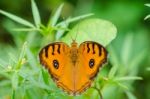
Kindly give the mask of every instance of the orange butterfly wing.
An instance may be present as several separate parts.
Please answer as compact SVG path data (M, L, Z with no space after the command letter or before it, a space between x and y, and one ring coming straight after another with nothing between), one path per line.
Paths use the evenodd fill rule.
M97 74L99 70L99 69L102 65L104 63L107 61L107 52L105 48L101 45L95 42L87 41L88 42L83 42L79 47L79 60L77 64L76 65L76 93L81 93L87 89L89 87L90 87L92 81L93 81Z
M85 42L80 45L78 49L77 46L77 45L74 41L72 44L71 49L67 44L60 42L56 43L53 43L48 45L41 50L39 55L41 64L43 64L49 71L49 72L56 83L58 87L60 87L67 92L74 95L79 94L86 90L90 86L92 82L94 77L97 75L99 68L100 67L101 67L104 62L106 62L107 57L107 53L104 47L103 48L100 44L93 42Z
M70 48L67 44L60 42L56 42L58 43L53 43L48 45L41 50L39 56L41 64L45 66L47 68L53 79L56 83L58 87L60 87L67 91L71 93L74 86L73 83L73 69L72 65L68 56L70 49Z

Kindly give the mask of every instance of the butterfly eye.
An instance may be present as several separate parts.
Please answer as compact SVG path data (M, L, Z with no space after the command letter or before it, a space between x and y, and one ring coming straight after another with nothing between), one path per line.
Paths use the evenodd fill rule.
M89 67L92 68L93 68L93 67L95 63L94 59L90 59L89 63Z
M59 64L57 60L53 60L53 65L55 69L58 69L59 68Z

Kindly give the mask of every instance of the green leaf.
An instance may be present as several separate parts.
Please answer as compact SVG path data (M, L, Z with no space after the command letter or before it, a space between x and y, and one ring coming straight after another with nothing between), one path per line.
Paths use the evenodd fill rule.
M15 90L12 90L11 99L15 99Z
M16 66L16 69L20 69L23 63L26 52L27 44L27 42L25 42L23 46L19 57L18 62Z
M64 38L61 39L68 44L70 44L72 41L71 37L76 40L76 42L80 44L81 43L85 41L94 41L99 43L103 45L104 46L108 45L112 40L116 37L117 31L116 27L110 22L108 21L96 18L91 18L93 19L88 19L84 20L78 24L68 33L67 34ZM77 34L77 38L76 36Z
M129 90L129 88L125 85L121 83L117 82L116 83L118 86L127 90Z
M95 14L91 13L88 13L90 14L86 14L75 17L71 18L66 22L70 23L73 22L84 19L85 18L89 17Z
M35 24L38 29L40 25L41 24L41 20L39 12L36 4L34 0L31 0L31 4L32 12Z
M113 66L110 71L108 75L109 78L113 78L115 75L117 71L118 65L113 65Z
M11 84L10 80L1 80L0 85L0 87L3 87L11 85Z
M6 63L4 60L0 59L0 69L3 68L1 69L7 68L5 67Z
M71 18L70 17L63 21L57 24L56 27L62 27L58 29L60 30L56 33L56 40L60 39L64 33L67 29L67 26L68 27L70 23L76 21L81 20L85 18L93 15L94 14L87 14L83 15ZM62 28L66 28L66 29L60 29Z
M49 81L49 76L47 72L45 72L45 71L42 67L42 75L44 82L44 83L48 85Z
M136 72L136 70L133 69L137 68L138 66L141 66L139 65L146 58L146 55L148 55L148 50L147 49L142 50L140 53L136 54L136 56L134 56L134 58L131 59L131 62L129 63L131 65L129 66L129 70L131 70L132 72L129 72L130 75L135 75ZM134 71L133 70L134 70Z
M12 76L12 87L15 91L17 89L18 85L18 74L19 73L15 72L14 73Z
M150 14L148 15L143 19L146 20L149 18L150 18Z
M150 18L150 14L148 15L143 19L146 20L149 18ZM144 5L150 7L150 4L146 4Z
M27 32L32 31L40 31L40 29L34 28L15 28L11 30L18 31L26 31L24 32L29 31Z
M65 4L61 4L56 11L52 18L49 20L51 22L47 25L50 26L55 26L60 16L62 9L64 5Z
M57 25L55 26L58 27L59 30L58 32L57 30L56 36L56 40L60 39L67 29L67 28L69 24L68 22L69 18L65 20L64 21ZM57 26L61 26L59 27ZM62 28L64 29L61 29Z
M150 67L146 69L148 70L149 71L150 71Z
M17 16L2 10L0 10L0 13L11 19L16 22L25 26L29 27L34 28L34 25L31 23Z
M86 14L79 16L71 18L69 18L61 22L56 25L57 27L60 26L61 26L67 23L69 24L69 23L73 22L84 19L85 18L89 17L95 14L91 13L90 14Z
M112 47L114 46L109 46L108 48L110 57L110 61L112 65L112 67L108 75L109 79L110 78L114 77L117 71L118 67L120 63L119 64L119 60L114 48Z
M128 91L126 91L126 93L128 97L128 99L137 99L137 98L132 92Z
M130 59L131 51L132 53L133 39L133 33L128 33L126 36L122 45L123 46L121 52L121 57L122 61L125 66L128 66L128 63Z
M26 49L26 54L28 62L33 69L36 70L37 70L37 60L29 48ZM32 39L33 39L33 38L32 37Z
M115 78L115 81L121 81L134 80L142 80L142 77L138 77L134 76L136 77L132 76L131 77L129 76L125 77L119 77Z
M146 4L144 5L150 7L150 4Z
M22 60L24 58L26 51L27 46L27 42L25 42L22 47L21 54L20 52L19 60Z

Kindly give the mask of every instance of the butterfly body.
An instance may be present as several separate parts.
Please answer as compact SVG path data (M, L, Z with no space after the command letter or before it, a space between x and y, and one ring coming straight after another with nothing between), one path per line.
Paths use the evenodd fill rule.
M75 66L76 63L79 55L77 54L79 54L78 51L78 47L76 42L74 40L73 43L71 45L70 52L69 50L70 58L71 60L74 66Z
M49 71L53 79L57 85L57 86L61 88L70 94L75 95L79 94L83 92L89 87L90 87L92 82L96 76L99 70L103 63L105 63L107 59L107 52L105 48L101 45L95 42L89 41L84 42L82 43L78 46L76 42L73 39L73 41L70 48L66 43L60 42L52 43L43 48L40 52L39 56L41 64L43 64Z

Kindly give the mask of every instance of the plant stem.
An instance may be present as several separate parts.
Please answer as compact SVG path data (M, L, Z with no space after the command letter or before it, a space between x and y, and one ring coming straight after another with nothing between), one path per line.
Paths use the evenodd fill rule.
M13 88L12 92L11 99L15 99L15 90Z
M100 97L100 99L103 99L102 93L101 93L100 89L96 88L98 87L92 87L96 90L97 90L98 93Z

